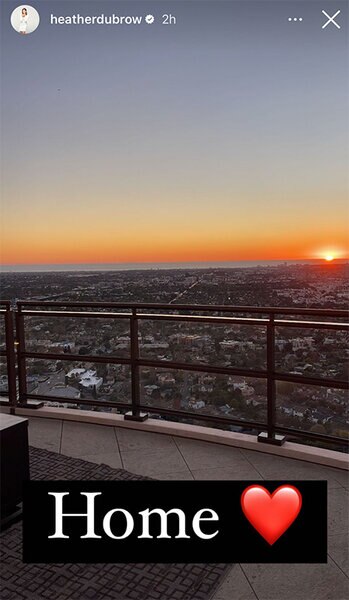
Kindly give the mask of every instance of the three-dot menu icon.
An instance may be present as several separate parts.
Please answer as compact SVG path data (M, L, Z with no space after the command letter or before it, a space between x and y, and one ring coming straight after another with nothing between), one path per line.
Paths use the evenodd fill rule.
M289 17L288 20L288 22L301 22L303 21L303 17Z

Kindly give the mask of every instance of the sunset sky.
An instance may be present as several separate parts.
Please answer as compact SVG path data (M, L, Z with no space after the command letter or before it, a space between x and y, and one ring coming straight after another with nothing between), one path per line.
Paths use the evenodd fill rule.
M38 31L23 37L11 28L9 17L17 2L4 2L2 23L3 71L2 229L2 264L257 260L314 258L327 255L348 257L347 98L346 76L348 64L346 20L347 3L336 2L335 7L342 10L340 31L332 25L323 30L322 2L165 2L131 2L32 2L42 18ZM178 18L175 26L49 26L49 15L95 14L162 14L169 11ZM288 16L303 16L303 23L288 23Z

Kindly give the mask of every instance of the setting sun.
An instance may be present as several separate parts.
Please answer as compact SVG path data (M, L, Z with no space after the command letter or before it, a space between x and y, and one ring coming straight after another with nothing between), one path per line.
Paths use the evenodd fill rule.
M334 260L334 256L329 254L325 256L325 260L329 262L330 262Z

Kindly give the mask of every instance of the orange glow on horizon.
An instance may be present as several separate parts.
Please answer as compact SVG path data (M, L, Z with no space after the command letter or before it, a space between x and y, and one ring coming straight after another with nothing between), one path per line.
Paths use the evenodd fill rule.
M154 263L253 261L324 260L330 257L334 259L346 259L349 255L348 240L346 226L341 230L329 231L329 227L309 234L309 230L301 225L290 231L285 227L277 227L272 231L267 231L258 224L240 227L229 221L222 226L198 228L182 219L180 225L174 222L171 228L168 223L162 227L140 221L129 228L112 221L91 231L90 227L77 227L76 221L72 219L57 227L52 222L43 227L37 222L29 229L26 219L14 227L3 228L1 244L1 263L5 265L56 264Z
M39 241L35 248L32 244L29 253L25 243L19 244L15 247L7 248L2 254L1 263L5 265L56 264L79 264L146 263L173 263L198 262L263 261L274 260L278 261L322 259L328 262L339 259L347 259L348 255L344 252L339 255L310 252L306 249L291 244L287 247L277 244L267 247L257 244L252 246L246 242L229 248L229 244L219 246L215 244L194 244L189 248L181 247L181 244L160 244L156 246L152 243L141 245L140 243L123 245L119 247L107 243L94 247L89 244L81 244L76 246L66 243L63 248L58 248L56 244L48 244L43 248Z

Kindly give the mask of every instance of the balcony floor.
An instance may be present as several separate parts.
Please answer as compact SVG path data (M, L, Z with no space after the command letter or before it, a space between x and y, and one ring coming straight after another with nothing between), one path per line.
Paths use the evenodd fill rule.
M328 481L328 522L329 526L328 561L327 565L268 565L248 564L234 565L222 585L216 592L212 600L345 600L349 597L348 531L349 481L348 472L304 462L222 445L165 435L122 428L52 419L29 417L29 443L34 446L97 463L103 463L116 468L123 468L133 473L165 480L209 480L232 479L245 480L282 479L323 479Z

